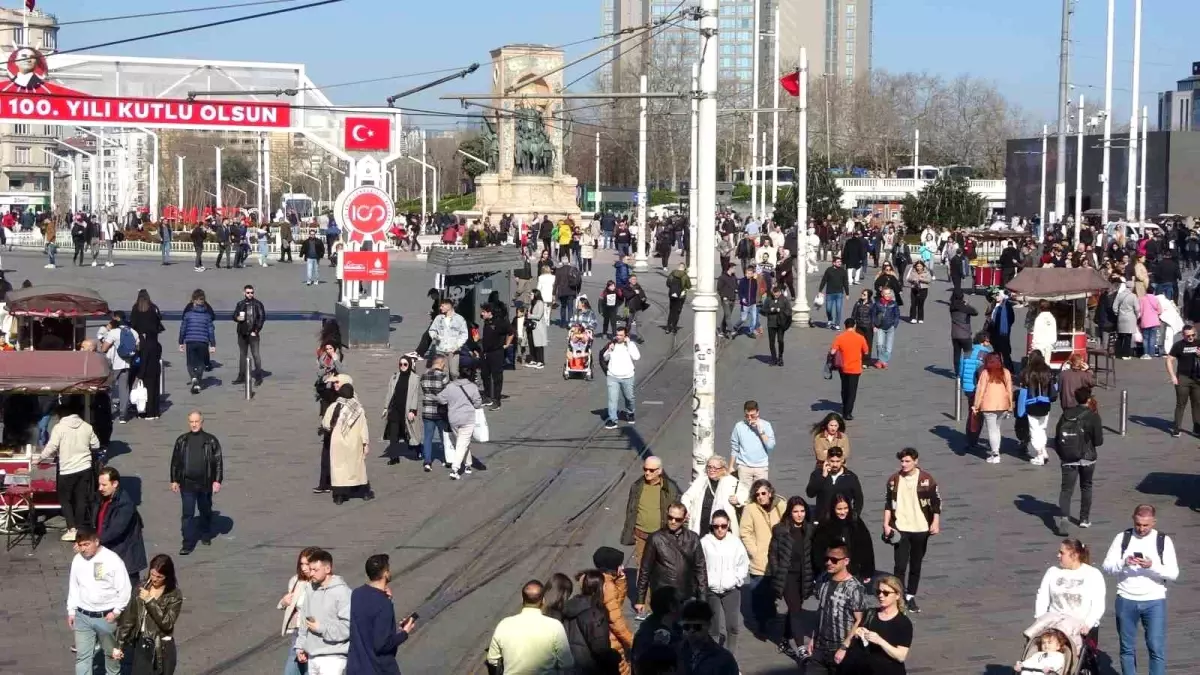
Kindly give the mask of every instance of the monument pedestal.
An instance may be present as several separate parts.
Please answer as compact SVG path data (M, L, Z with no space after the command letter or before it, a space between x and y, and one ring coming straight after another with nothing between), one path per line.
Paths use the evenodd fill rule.
M576 203L577 181L574 177L565 175L556 176L514 175L506 180L496 173L486 173L476 177L476 210L481 211L485 218L491 216L498 219L505 214L511 214L521 220L529 220L533 214L549 215L554 222L569 216L576 222L580 222L581 211Z
M388 348L390 343L390 310L387 306L361 307L347 304L340 301L336 303L335 318L340 329L343 341L351 348Z

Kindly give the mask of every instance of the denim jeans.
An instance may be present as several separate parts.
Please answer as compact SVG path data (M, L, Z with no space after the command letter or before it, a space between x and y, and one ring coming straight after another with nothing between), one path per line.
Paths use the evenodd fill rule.
M617 378L610 375L607 379L607 409L608 419L615 422L618 418L618 405L623 398L626 405L624 411L631 415L635 414L635 398L634 389L635 377Z
M165 241L160 244L160 248L162 257L162 261L165 265L170 263L170 241Z
M103 617L95 618L76 613L74 623L75 675L92 675L95 646L98 642L104 655L105 675L119 675L121 671L121 663L111 658L112 650L117 646L116 637L116 624L107 622Z
M754 304L752 305L742 306L739 321L739 327L749 332L753 332L757 330L759 326L759 320L758 305Z
M894 338L896 327L888 328L889 329L876 328L874 334L874 359L886 364L890 361L894 343Z
M1143 354L1151 356L1158 356L1160 352L1157 345L1158 327L1153 327L1149 328L1143 328L1141 331L1143 338Z
M1149 654L1149 675L1165 675L1166 659L1166 625L1167 599L1140 601L1129 600L1118 595L1115 602L1115 617L1119 636L1121 668L1122 675L1137 675L1136 658L1136 641L1139 622L1145 625L1146 644Z
M306 266L305 279L306 283L313 284L319 282L319 260L314 258L309 258L305 260Z
M567 326L570 319L574 312L575 296L572 295L558 296L559 308L559 313L560 323L563 327Z
M296 636L294 632L288 632L287 648L283 675L307 675L307 663L300 664L296 659L295 640Z
M449 454L444 446L442 433L448 429L445 420L423 418L423 464L431 464L433 455L433 444L435 437L439 445L443 445L443 459L449 462Z
M128 411L131 405L130 400L130 392L129 373L128 369L111 370L109 381L110 391L115 405L117 419L126 419Z
M56 265L56 256L58 247L56 243L52 242L46 246L46 251L48 258L48 264L52 265Z
M840 293L833 293L825 295L825 309L827 321L834 326L840 328L843 320L843 314L844 294Z
M199 539L207 539L211 537L212 523L212 499L214 494L210 491L196 492L180 490L182 511L181 516L181 533L183 545L193 545ZM190 527L194 519L198 507L199 513L199 523L198 528Z

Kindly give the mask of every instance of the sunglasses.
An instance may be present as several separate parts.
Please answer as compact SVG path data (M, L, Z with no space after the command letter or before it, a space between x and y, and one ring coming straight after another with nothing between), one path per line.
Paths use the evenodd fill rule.
M895 591L889 589L881 588L877 590L877 595L883 596L887 597L888 596L897 595L899 594Z
M726 530L730 527L729 526L728 524L714 524L716 523L712 524L712 528L715 530Z
M661 471L661 468L644 468L643 471L645 473L657 473Z
M680 517L668 516L667 518L668 522L682 522L686 519L684 517Z
M824 561L827 563L831 563L835 564L842 561L848 559L844 557L840 557L826 556Z
M760 491L756 493L756 496L771 496L771 493L768 491Z

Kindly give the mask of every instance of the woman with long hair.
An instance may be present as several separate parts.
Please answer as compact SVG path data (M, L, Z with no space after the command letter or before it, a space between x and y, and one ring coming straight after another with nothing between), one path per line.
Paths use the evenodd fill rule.
M1013 402L1013 392L1011 375L1004 365L1000 355L992 353L985 357L976 387L971 413L975 415L981 415L987 430L989 445L987 463L1000 464L1000 448L1001 442L1000 419L1007 413L1012 412Z
M865 583L869 583L876 570L871 534L859 514L854 511L850 498L844 494L837 493L829 503L828 513L820 516L821 519L813 535L813 569L823 569L822 563L825 553L829 548L843 544L849 546L850 570L852 575Z
M1106 603L1106 582L1100 570L1090 564L1090 549L1078 539L1067 538L1061 541L1057 550L1057 564L1047 570L1038 589L1035 602L1035 618L1039 620L1049 614L1056 614L1069 619L1084 638L1085 647L1083 658L1086 665L1093 658L1098 641L1098 627L1103 617Z
M929 292L929 288L933 281L932 273L928 270L924 261L917 260L907 274L905 281L910 286L912 306L910 310L910 323L924 323L925 303Z
M137 298L130 312L128 322L131 328L137 332L141 342L152 341L158 342L158 335L164 331L161 312L157 306L152 300L147 290L143 288L138 291Z
M598 570L590 569L579 573L576 578L579 590L578 594L568 600L564 605L562 619L575 665L576 675L617 675L619 671L619 658L610 645L609 636L610 627L608 615L604 604L604 574Z
M885 262L876 276L873 285L877 298L883 289L891 289L894 297L899 305L902 294L902 287L900 279L897 277L894 266L889 262Z
M383 439L390 443L386 453L389 457L388 464L393 465L400 462L398 454L392 451L392 444L403 444L411 451L423 444L423 426L420 415L422 400L419 375L415 374L415 359L406 355L399 358L397 370L390 378L381 415L385 422Z
M773 527L768 555L771 586L774 598L783 598L787 607L787 620L784 624L784 634L779 646L779 651L795 658L800 656L806 631L803 621L802 603L813 590L814 570L812 566L814 528L808 514L808 506L801 496L793 496L788 500L783 520Z
M1020 386L1025 390L1025 403L1024 410L1029 428L1029 453L1032 465L1044 465L1048 455L1046 448L1047 440L1048 417L1052 406L1053 390L1053 374L1046 362L1041 351L1034 350L1029 353L1025 366L1022 368L1019 379Z
M563 609L567 601L571 597L574 587L572 580L567 575L555 572L545 584L541 607L543 615L553 618L561 622L563 618Z
M117 633L119 647L114 650L113 659L122 660L127 649L132 655L130 675L174 675L177 657L173 633L183 605L183 595L178 587L173 561L169 555L159 554L150 561L147 580L137 588L137 595L120 615Z
M535 289L530 292L530 302L528 311L526 315L525 329L527 333L531 354L527 366L537 369L544 368L545 348L548 341L548 330L547 323L549 319L549 315L543 295L540 289Z
M820 465L825 461L829 448L838 447L842 449L844 457L848 460L850 453L850 440L846 432L847 426L843 417L839 413L831 412L812 426L810 432L813 437L813 446L816 463Z
M282 675L304 675L307 671L307 663L299 663L296 658L297 647L296 642L300 623L303 619L303 612L308 593L311 588L310 579L309 562L312 555L319 548L310 546L301 550L297 557L295 574L291 576L287 584L287 592L277 604L277 608L283 612L281 635L288 638L284 670Z
M750 559L749 572L743 594L743 615L754 619L756 634L763 634L776 613L768 586L762 586L768 567L769 548L772 537L772 529L786 516L785 501L777 495L773 485L767 479L758 479L752 483L749 495L750 503L744 507L740 518L739 533Z
M905 663L913 641L913 624L907 616L903 585L897 577L891 575L880 578L876 588L876 595L879 605L877 609L865 611L861 625L856 629L852 646L837 672L852 675L906 675Z

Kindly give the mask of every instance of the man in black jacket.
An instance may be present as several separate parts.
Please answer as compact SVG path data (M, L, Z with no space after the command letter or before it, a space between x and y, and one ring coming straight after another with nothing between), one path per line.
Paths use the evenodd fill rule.
M708 587L707 566L699 536L684 526L687 520L687 509L682 503L674 502L667 508L667 526L653 533L647 538L638 573L635 610L641 615L644 610L644 600L649 592L665 587L675 588L679 598L705 600Z
M220 443L216 437L202 430L203 418L199 410L193 410L188 417L189 432L182 434L175 442L170 463L170 483L172 491L180 494L182 502L182 544L179 555L188 555L194 550L197 538L189 526L198 506L200 515L199 540L205 545L211 545L212 507L213 494L219 492L223 479L223 461Z
M96 529L101 545L117 554L124 563L133 587L138 585L140 571L148 567L142 531L142 520L133 500L120 486L121 476L115 468L107 465L98 472L98 489L101 499L96 514Z
M1075 392L1076 406L1066 409L1058 422L1055 435L1055 449L1061 461L1061 482L1059 500L1060 513L1055 524L1057 536L1067 536L1066 529L1069 519L1070 506L1076 482L1080 483L1081 499L1079 526L1085 528L1090 527L1090 513L1094 470L1097 457L1096 448L1104 443L1101 417L1086 405L1092 396L1092 388L1083 386Z
M233 384L244 384L246 380L247 351L252 356L254 363L252 376L256 387L262 383L262 369L260 349L260 338L262 329L265 323L266 313L264 305L255 295L255 288L247 283L244 287L244 298L237 303L234 312L234 320L237 324L237 332L239 351L239 370Z
M727 265L723 273L718 278L716 282L716 291L720 301L722 312L720 331L720 336L729 340L732 336L732 329L736 324L740 314L738 302L738 289L736 273L736 268L732 265Z
M484 305L480 310L483 323L479 344L480 351L477 355L481 362L481 373L483 386L482 393L483 405L490 406L492 410L500 409L501 405L506 350L513 340L510 322L496 318L494 308L490 305Z
M830 518L829 510L835 496L841 494L849 498L854 513L862 513L864 499L861 484L856 474L845 467L844 450L838 447L831 447L827 452L827 457L820 467L813 470L807 486L807 495L811 498L815 498L813 521L824 522Z
M300 254L306 265L306 274L305 281L308 286L319 284L319 262L325 255L325 245L317 236L315 231L310 231L309 235L305 241L301 244Z

